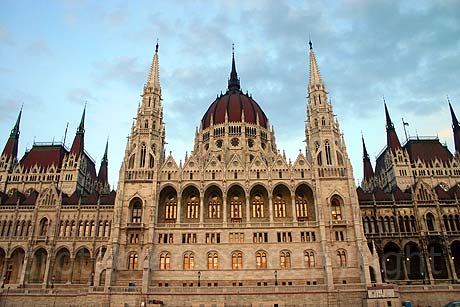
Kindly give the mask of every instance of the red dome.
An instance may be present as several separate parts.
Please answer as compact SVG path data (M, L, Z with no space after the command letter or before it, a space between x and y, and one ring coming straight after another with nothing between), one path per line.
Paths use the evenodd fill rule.
M225 94L217 98L210 106L202 119L202 128L205 129L211 125L211 116L213 119L213 124L216 125L221 124L225 122L225 115L227 111L229 122L242 122L242 115L244 111L244 121L250 123L255 124L257 123L256 116L258 116L260 126L267 128L267 118L260 106L250 97L238 90L230 90Z

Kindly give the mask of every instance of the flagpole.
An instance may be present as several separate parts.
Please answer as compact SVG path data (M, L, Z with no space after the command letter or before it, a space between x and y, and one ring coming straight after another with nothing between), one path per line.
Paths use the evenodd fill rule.
M407 143L408 137L406 129L406 126L410 125L408 124L410 123L405 122L403 118L402 117L402 121L405 134L406 140Z

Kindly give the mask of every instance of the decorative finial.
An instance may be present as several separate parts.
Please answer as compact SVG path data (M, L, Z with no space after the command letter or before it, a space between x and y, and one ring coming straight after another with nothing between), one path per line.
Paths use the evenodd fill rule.
M384 103L385 105L386 103L384 95L382 95Z
M448 95L446 95L448 103L450 104L451 103ZM21 109L22 111L22 108Z
M159 40L157 37L157 40L155 52L158 53L159 44Z
M309 42L309 46L311 51L313 48L312 47L312 43L310 39Z
M232 43L232 54L234 57L234 43Z

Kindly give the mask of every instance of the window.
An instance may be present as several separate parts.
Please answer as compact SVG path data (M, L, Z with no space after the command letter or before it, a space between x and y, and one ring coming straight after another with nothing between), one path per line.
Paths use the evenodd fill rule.
M342 267L347 267L347 263L346 252L345 250L338 250L337 253L337 260L338 266L344 268Z
M221 203L220 198L217 194L213 194L210 198L208 206L208 218L212 219L216 219L220 218Z
M256 253L256 269L266 269L267 267L267 257L266 252L261 251Z
M344 233L343 231L335 231L335 240L338 241L343 241L345 240Z
M282 196L281 194L277 194L276 196L275 194L274 205L274 213L275 217L286 217L286 201Z
M187 252L184 254L183 261L183 269L186 270L193 270L194 268L194 256L192 252Z
M189 196L186 203L187 205L187 218L190 219L196 219L198 218L199 210L199 197L193 194Z
M280 254L280 267L283 269L287 269L291 267L290 252L288 251L282 251Z
M244 233L230 233L229 236L229 242L232 243L244 243Z
M318 155L317 156L317 164L320 166L322 166L322 151L319 151Z
M168 195L165 206L165 216L166 220L175 220L177 215L177 200L175 196L176 195L171 194L169 195Z
M132 206L131 217L131 222L134 223L140 223L142 219L142 205L140 201L141 200L135 200Z
M153 168L154 166L154 158L152 154L149 154L149 168Z
M258 193L253 196L252 205L252 217L257 218L263 218L264 216L264 201L263 197L259 194Z
M144 167L145 166L146 150L146 145L144 144L141 145L140 160L140 167Z
M197 237L196 233L186 233L182 234L182 243L184 244L188 244L197 243Z
M218 268L218 257L217 252L208 252L207 256L208 260L208 269L211 270L217 270Z
M233 252L232 255L232 269L235 270L241 270L242 268L242 252L238 252L240 251L236 252Z
M40 229L39 234L40 232L40 236L45 236L47 235L48 227L48 220L47 218L43 218L40 222Z
M241 219L242 217L242 201L239 195L234 195L231 197L230 206L230 210L231 218L234 219Z
M209 244L219 244L220 242L220 233L206 233L206 243Z
M342 219L341 208L341 204L340 200L336 197L333 197L331 201L331 208L332 220L335 221L341 221Z
M337 158L337 162L339 166L343 166L344 164L343 158L342 154L338 151L336 151Z
M298 218L302 220L302 219L306 219L308 217L308 213L307 206L308 205L306 196L302 193L300 193L296 195L296 213Z
M316 241L316 237L315 232L301 232L301 242L312 242Z
M164 252L160 254L160 270L169 270L170 268L170 257L169 253L165 252Z
M290 232L278 232L277 234L277 238L279 243L284 242L292 242L292 233Z
M137 270L138 268L138 254L136 253L131 253L129 254L128 263L128 270Z
M253 235L253 242L256 243L267 243L268 241L268 233L266 232L255 232Z
M139 234L137 233L131 233L130 236L130 244L135 244L139 243Z
M325 144L326 163L327 165L331 165L332 164L331 153L330 145L328 141L326 141Z
M426 216L426 222L428 231L435 231L435 219L432 213L430 211Z
M314 268L315 266L315 259L314 252L308 250L304 252L305 266L308 268Z
M160 233L158 239L158 243L161 244L172 244L173 242L173 234L164 233Z

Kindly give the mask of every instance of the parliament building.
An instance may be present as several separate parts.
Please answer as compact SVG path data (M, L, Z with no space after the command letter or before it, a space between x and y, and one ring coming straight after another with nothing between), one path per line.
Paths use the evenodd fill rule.
M310 42L309 59L310 67L307 100L297 102L299 112L305 112L305 130L291 133L304 133L305 147L292 162L277 147L274 129L259 103L242 90L233 53L226 92L216 96L197 123L193 149L179 162L165 149L166 139L162 93L159 76L159 47L157 43L150 70L127 142L116 191L108 185L108 143L97 172L97 164L85 150L85 109L70 149L63 143L35 143L22 157L18 157L21 109L0 158L0 272L2 280L0 302L10 306L34 305L41 306L306 306L397 306L404 300L439 303L460 293L457 283L460 276L460 159L460 126L451 107L456 150L454 155L435 138L409 139L401 146L386 106L387 130L387 145L378 157L374 171L364 145L364 178L360 187L356 188L352 168L338 120L335 115Z

